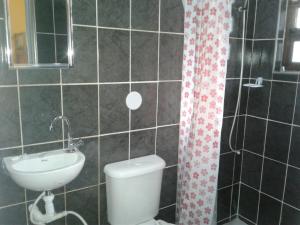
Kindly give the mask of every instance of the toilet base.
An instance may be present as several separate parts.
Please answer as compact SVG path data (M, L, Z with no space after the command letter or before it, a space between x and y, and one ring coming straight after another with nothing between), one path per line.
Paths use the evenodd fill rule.
M148 221L137 225L173 225L175 224L168 223L164 221L160 220L152 220Z

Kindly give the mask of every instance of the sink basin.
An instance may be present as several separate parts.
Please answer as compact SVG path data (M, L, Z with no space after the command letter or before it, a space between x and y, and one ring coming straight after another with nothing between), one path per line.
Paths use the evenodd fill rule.
M24 188L29 189L35 191L43 191L52 190L63 186L70 182L75 178L76 178L82 169L85 161L85 157L80 151L76 151L71 153L67 152L64 150L55 150L34 154L27 154L19 156L7 157L3 159L4 166L13 180L19 185Z

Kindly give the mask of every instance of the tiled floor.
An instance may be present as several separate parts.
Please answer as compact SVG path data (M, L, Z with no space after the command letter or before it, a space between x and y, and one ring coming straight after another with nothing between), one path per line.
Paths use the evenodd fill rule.
M232 221L226 224L227 225L247 225L247 224L237 218L238 219L235 219Z

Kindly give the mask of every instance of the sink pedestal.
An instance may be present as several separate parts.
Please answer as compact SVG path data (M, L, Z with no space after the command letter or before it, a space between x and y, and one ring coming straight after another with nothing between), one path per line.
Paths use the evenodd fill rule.
M37 204L39 200L38 200L33 204L29 205L30 217L31 222L36 225L43 225L54 221L63 217L67 215L67 212L65 211L60 213L56 213L55 210L53 200L54 200L54 196L51 192L47 192L46 196L43 191L43 200L45 204L45 214L42 214L37 205ZM40 197L42 196L41 194Z
M73 211L63 211L59 213L56 213L55 210L54 203L53 205L54 196L51 192L47 191L49 192L44 192L37 198L33 204L29 205L30 219L31 223L35 225L45 225L59 219L68 215L72 215L77 217L82 223L83 225L87 225L86 221L77 213ZM45 214L42 214L37 205L38 203L41 199L43 199L45 203Z

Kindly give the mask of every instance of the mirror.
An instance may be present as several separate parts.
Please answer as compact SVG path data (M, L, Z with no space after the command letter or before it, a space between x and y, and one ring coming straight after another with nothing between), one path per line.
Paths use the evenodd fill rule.
M10 68L37 68L46 67L50 68L54 67L65 68L72 66L73 62L72 30L71 27L71 4L69 0L5 0L7 47L6 52Z
M286 72L300 71L300 0L281 0L281 8L279 18L277 37L277 51L276 58L275 71L279 71L281 72L288 71Z

